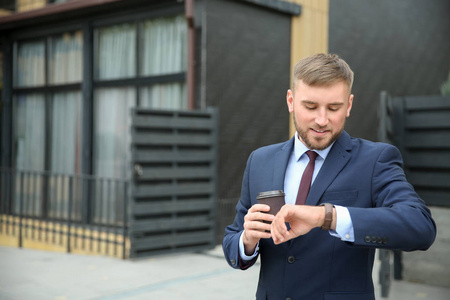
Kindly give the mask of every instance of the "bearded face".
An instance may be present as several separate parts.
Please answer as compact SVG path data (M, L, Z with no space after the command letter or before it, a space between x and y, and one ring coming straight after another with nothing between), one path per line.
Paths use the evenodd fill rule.
M293 113L294 123L295 127L300 139L309 149L322 150L330 146L339 136L343 131L346 119L350 114L353 99L353 95L349 95L349 88L342 80L329 86L309 86L298 80L295 87L295 93L289 89L287 96L287 100L289 111Z

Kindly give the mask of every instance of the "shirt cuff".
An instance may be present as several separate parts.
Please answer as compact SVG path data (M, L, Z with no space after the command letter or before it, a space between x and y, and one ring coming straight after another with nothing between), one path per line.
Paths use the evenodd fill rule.
M336 230L329 230L330 235L334 236L341 239L343 241L349 242L353 242L355 241L354 234L354 230L353 225L350 214L347 208L341 206L335 205L336 213Z
M239 242L239 250L240 258L245 261L250 261L255 258L258 254L259 246L259 241L256 247L255 251L251 256L247 256L245 253L245 250L243 240L243 238L244 230L241 234Z

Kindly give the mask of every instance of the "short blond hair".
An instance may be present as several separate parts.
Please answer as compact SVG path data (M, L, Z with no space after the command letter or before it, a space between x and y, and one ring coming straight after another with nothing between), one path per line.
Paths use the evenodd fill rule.
M354 74L348 64L336 54L326 54L320 53L302 59L294 66L292 88L294 91L295 83L300 80L307 85L314 86L328 86L340 81L345 82L349 88L350 94L352 87L354 78Z

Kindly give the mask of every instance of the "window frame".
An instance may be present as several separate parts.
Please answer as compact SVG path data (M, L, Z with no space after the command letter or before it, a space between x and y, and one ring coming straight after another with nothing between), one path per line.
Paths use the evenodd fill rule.
M46 102L45 115L50 117L52 98L56 92L70 92L77 91L81 92L82 102L82 135L81 174L93 175L93 166L94 94L95 89L103 87L132 86L136 89L136 105L140 106L140 88L161 83L174 82L187 82L188 64L185 71L175 74L152 76L142 76L139 64L140 35L142 34L142 22L149 19L186 15L184 2L178 2L143 4L138 7L130 5L116 11L106 10L106 6L99 7L95 10L86 11L72 19L56 15L41 22L39 26L33 28L27 23L19 24L5 36L0 39L0 50L3 54L4 70L5 74L3 82L2 130L1 134L4 151L1 156L3 167L16 168L16 150L14 145L16 114L14 110L14 100L17 95L24 94L42 93ZM93 73L94 67L94 34L97 27L136 21L137 26L136 65L136 74L135 78L104 81L95 80ZM51 39L67 32L75 32L79 30L82 34L83 43L82 50L82 74L80 82L63 84L49 84L48 55ZM45 49L44 60L45 83L43 86L21 87L16 86L16 66L17 48L19 43L33 40L44 40ZM45 123L46 136L45 149L51 150L51 122L47 117ZM45 170L49 170L51 161L49 157L50 151L46 151ZM88 206L91 204L90 195L87 190L85 200ZM44 214L48 213L46 209L48 203L44 200L43 207ZM83 220L89 222L93 216L85 215ZM187 30L189 28L186 21Z
M92 46L92 67L95 68L96 64L96 53L98 53L98 48L96 35L99 28L127 23L134 23L136 26L136 44L135 53L136 57L135 64L136 64L135 69L136 75L132 78L110 79L98 79L93 69L92 92L97 88L127 86L132 86L136 88L136 106L141 106L140 95L140 88L162 83L177 82L187 82L187 70L183 72L169 74L144 76L141 75L141 66L140 62L142 58L140 54L142 35L142 23L147 20L151 19L169 17L174 17L178 15L185 15L185 11L184 6L177 6L175 7L164 7L154 11L142 12L138 12L132 15L123 15L112 18L105 17L95 20L92 24L92 33L93 37Z
M139 54L140 40L142 33L142 22L150 19L185 15L185 5L173 5L160 7L150 10L136 9L125 10L119 13L111 13L93 17L82 17L74 22L60 23L57 28L51 25L30 29L19 30L12 33L8 40L12 48L11 58L12 64L12 77L10 91L12 108L14 97L18 94L40 93L44 94L47 103L51 102L52 94L59 92L67 92L80 91L82 95L83 111L82 120L83 118L82 164L81 173L93 175L93 145L94 91L99 88L130 86L136 89L136 106L141 106L140 91L141 87L147 87L157 84L175 82L187 82L187 71L171 74L147 76L141 76L139 63L141 59ZM136 76L132 78L104 80L95 79L94 72L96 47L95 42L95 33L98 28L108 26L117 25L124 23L136 23L137 42L136 47ZM49 84L48 58L48 47L50 47L51 39L57 37L66 32L75 32L81 30L83 39L82 57L83 67L81 82L77 83L57 84ZM16 86L17 58L18 43L32 40L44 40L45 46L45 82L44 86L22 87ZM15 132L13 127L12 129L9 142L11 146L11 157L4 159L11 162L7 164L15 168L15 149L13 141L15 137ZM50 149L50 141L46 141L45 148ZM47 171L49 167L48 158L45 163ZM46 115L51 112L46 104ZM12 114L11 125L13 125L15 116Z
M74 25L73 27L56 30L39 32L40 34L33 34L29 32L16 36L12 38L12 83L11 93L12 115L12 123L11 142L12 146L11 159L11 166L16 167L17 150L15 143L16 134L15 121L17 114L15 110L15 100L16 96L20 95L39 94L43 95L45 103L45 126L46 138L44 143L45 159L43 172L51 169L51 129L52 121L50 117L53 109L52 98L55 93L68 92L79 92L83 95L83 74L80 82L76 83L58 84L53 84L49 82L49 49L52 39L58 37L67 32L74 33L80 30L84 38L84 30ZM44 45L44 84L39 86L18 86L17 82L18 78L18 52L19 44L34 41L43 41ZM84 42L83 44L82 54L84 54Z

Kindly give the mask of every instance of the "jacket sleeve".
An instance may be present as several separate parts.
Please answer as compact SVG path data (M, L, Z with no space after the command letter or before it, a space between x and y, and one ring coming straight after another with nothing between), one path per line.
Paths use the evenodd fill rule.
M226 227L225 234L222 245L225 257L229 265L234 268L239 268L244 270L252 266L256 262L258 255L250 261L245 261L240 258L239 251L239 240L243 230L244 218L248 210L252 205L250 197L249 187L251 162L252 161L253 153L249 157L243 179L241 191L241 196L236 207L236 215L233 224Z
M372 208L366 208L348 207L355 233L355 246L364 246L408 251L428 249L434 241L436 234L436 226L429 210L422 199L417 194L411 184L407 182L402 166L403 162L399 150L391 145L386 145L378 156L373 169L372 180Z

